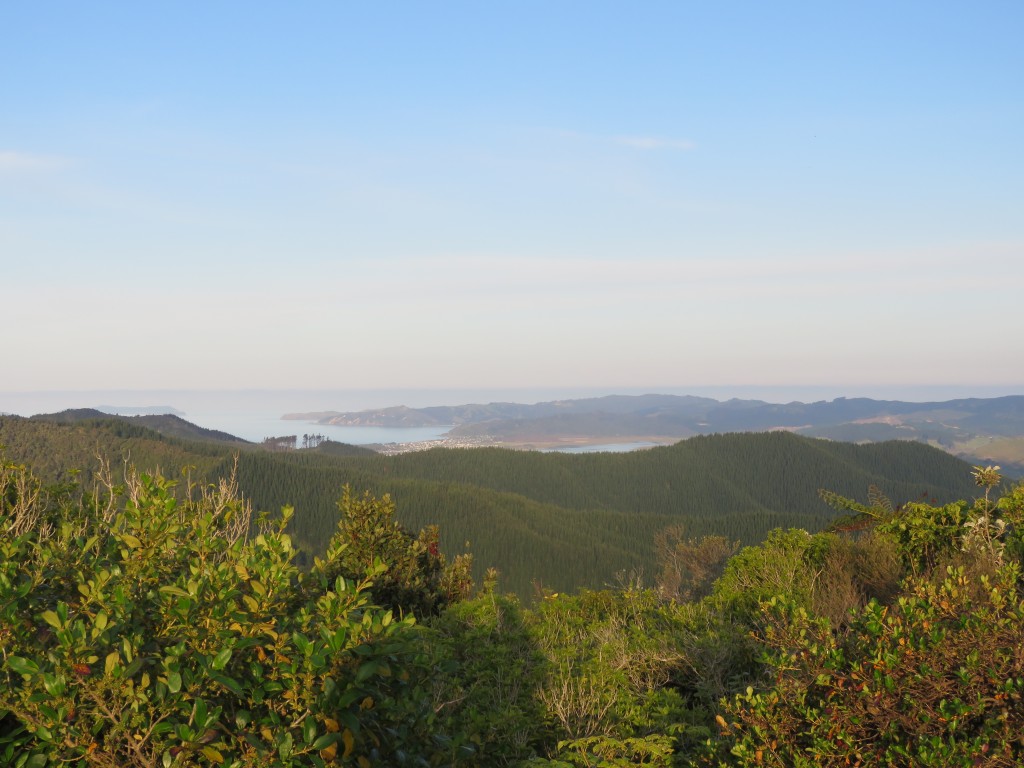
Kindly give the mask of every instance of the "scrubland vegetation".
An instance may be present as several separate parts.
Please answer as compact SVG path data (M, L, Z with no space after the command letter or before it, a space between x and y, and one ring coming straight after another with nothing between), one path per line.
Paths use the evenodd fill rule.
M17 766L492 766L839 766L844 765L1015 766L1024 761L1024 579L1024 486L1006 487L994 468L976 468L974 501L894 503L875 488L864 503L826 492L827 501L843 513L829 532L777 528L756 546L667 526L651 542L657 564L649 579L625 573L614 588L557 593L543 589L530 605L505 590L492 570L474 587L468 557L445 558L434 527L413 534L398 523L392 498L340 488L334 532L312 564L301 565L289 529L302 512L258 515L238 493L237 474L210 483L99 466L87 482L69 472L61 483L44 483L25 465L4 459L0 477L0 764Z

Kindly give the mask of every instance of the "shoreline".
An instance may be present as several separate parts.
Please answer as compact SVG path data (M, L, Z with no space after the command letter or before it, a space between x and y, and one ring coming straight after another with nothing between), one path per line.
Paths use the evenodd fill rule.
M443 437L430 440L383 444L379 443L361 445L384 455L395 455L438 448L460 449L475 448L503 448L513 450L528 450L550 452L562 450L593 448L600 446L636 445L625 450L641 450L675 444L686 437L659 436L592 436L549 438L541 438L534 440L498 440L487 437ZM608 452L624 452L623 449L614 450Z

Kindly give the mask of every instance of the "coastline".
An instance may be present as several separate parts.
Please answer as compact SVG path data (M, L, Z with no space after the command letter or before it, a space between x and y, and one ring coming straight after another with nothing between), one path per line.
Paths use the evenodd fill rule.
M484 437L451 437L443 436L435 439L397 443L377 443L361 445L384 455L395 455L438 448L458 449L479 448L501 448L513 450L552 452L624 452L671 445L685 438L662 436L628 436L616 437L612 443L608 436L547 438L533 440L505 441Z

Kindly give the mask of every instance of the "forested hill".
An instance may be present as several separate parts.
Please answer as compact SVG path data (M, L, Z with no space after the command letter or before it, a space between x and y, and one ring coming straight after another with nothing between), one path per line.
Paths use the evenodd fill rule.
M37 474L50 481L63 481L74 476L85 482L90 481L102 457L118 469L123 461L130 461L139 468L150 471L160 468L166 472L176 474L182 467L193 466L200 476L212 476L238 446L230 442L189 440L163 435L141 424L134 418L112 417L97 411L83 410L25 418L17 416L0 417L0 444L8 459L28 464Z
M55 414L42 414L30 417L34 420L68 424L82 422L120 422L130 426L141 427L168 437L174 437L189 440L225 443L239 445L248 443L248 441L222 431L205 428L189 422L177 415L168 413L156 414L141 414L128 416L108 413L99 409L83 408L85 409L69 409Z
M971 486L963 462L934 449L894 441L864 446L803 438L786 432L700 436L666 447L626 453L563 454L491 449L419 452L371 462L388 476L464 483L523 495L535 500L577 509L608 509L666 514L695 513L703 509L813 514L821 510L815 499L818 488L829 487L843 494L860 495L870 483L881 487L894 498L909 499L930 491L959 495ZM739 529L738 538L752 538Z
M387 457L331 442L309 450L270 452L257 447L184 440L157 434L130 420L97 419L67 423L0 417L0 442L10 460L26 462L50 479L67 479L70 467L86 470L80 478L87 481L99 455L109 458L116 468L125 458L143 470L159 469L172 478L185 466L194 467L193 477L211 479L230 473L237 453L240 488L258 509L276 511L285 504L296 507L293 534L305 551L317 554L337 525L336 501L347 483L358 492L390 493L397 503L399 519L412 529L438 524L443 548L449 555L461 552L469 541L477 578L491 565L501 570L505 587L528 595L535 581L558 591L609 584L620 570L652 570L654 534L672 524L684 524L690 536L720 534L747 544L760 542L772 527L797 527L820 531L835 513L818 498L820 487L862 499L872 484L897 503L926 497L942 502L971 495L970 466L936 449L908 441L857 445L805 438L784 432L702 436L670 446L629 453L565 454L493 449L442 449Z
M652 574L654 534L671 524L683 524L691 536L718 534L749 544L760 542L773 527L801 527L815 532L833 520L833 511L819 499L818 488L862 498L873 484L897 503L927 497L947 502L973 491L969 465L941 451L914 443L898 442L861 446L808 439L784 433L721 435L695 438L667 447L622 454L611 453L568 455L493 449L437 450L349 462L358 486L394 495L401 515L416 527L439 521L444 541L453 546L468 538L479 568L495 564L505 575L508 586L524 594L534 579L558 591L608 584L616 572L638 568Z

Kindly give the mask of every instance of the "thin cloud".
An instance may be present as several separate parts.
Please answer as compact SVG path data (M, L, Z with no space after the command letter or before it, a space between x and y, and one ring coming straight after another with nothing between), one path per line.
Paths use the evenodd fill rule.
M33 172L57 170L68 165L68 159L59 156L39 154L7 150L0 150L0 172Z
M666 149L688 151L692 150L696 148L696 144L692 141L685 139L674 139L658 137L644 136L619 136L614 139L618 144L629 147L645 150L655 150Z
M878 301L897 296L946 295L958 289L984 292L986 276L973 275L971 267L979 256L1004 267L1004 275L1019 275L1021 245L972 243L946 249L909 249L878 252L835 252L827 254L794 254L765 257L649 257L638 255L612 260L553 254L525 257L499 253L460 254L391 259L355 270L347 264L344 279L364 287L350 293L373 295L374 286L387 282L391 293L413 303L421 296L445 295L461 302L477 299L484 304L504 297L513 304L546 295L616 301L639 297L652 301L691 297L695 301L763 299L768 296L801 300L843 296L844 300L862 296L864 301Z

